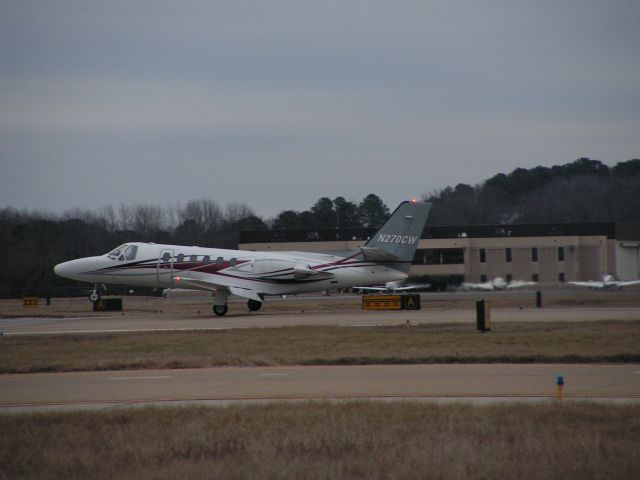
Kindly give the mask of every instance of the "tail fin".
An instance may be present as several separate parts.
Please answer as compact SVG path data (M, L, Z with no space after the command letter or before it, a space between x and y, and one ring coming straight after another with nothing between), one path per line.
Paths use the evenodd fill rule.
M421 236L431 207L430 203L407 201L400 204L387 221L371 238L361 249L366 259L379 263L385 263L393 268L407 273L415 254L416 249Z

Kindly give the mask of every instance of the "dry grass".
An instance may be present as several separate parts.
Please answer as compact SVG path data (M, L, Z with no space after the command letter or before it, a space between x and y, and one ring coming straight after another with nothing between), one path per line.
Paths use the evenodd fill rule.
M140 368L188 368L212 366L366 364L479 362L572 362L640 362L640 322L610 322L498 323L492 332L479 335L471 325L460 324L383 327L300 327L239 329L222 331L154 332L99 334L77 334L0 337L0 373L20 373L52 371L110 370Z
M163 479L220 478L231 479L256 478L269 479L292 478L319 479L506 479L636 479L640 470L640 406L606 406L591 404L500 405L488 406L453 405L441 406L425 403L395 403L351 402L338 404L320 403L253 405L216 408L153 408L100 412L0 415L0 479L78 479L146 478Z

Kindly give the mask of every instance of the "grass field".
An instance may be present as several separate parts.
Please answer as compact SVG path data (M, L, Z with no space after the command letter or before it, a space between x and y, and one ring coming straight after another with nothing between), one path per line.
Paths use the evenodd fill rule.
M523 404L482 406L414 403L347 402L252 405L210 408L204 407L155 408L69 413L0 415L0 479L143 479L240 478L369 479L506 479L636 479L640 470L640 406L609 406L575 403L532 405Z
M462 324L382 327L298 327L239 329L215 331L140 332L135 333L42 335L38 336L5 336L0 339L0 373L131 369L136 368L190 368L211 366L322 365L476 362L534 362L557 363L598 362L640 362L640 322L608 322L498 323L491 332L480 334L471 326Z

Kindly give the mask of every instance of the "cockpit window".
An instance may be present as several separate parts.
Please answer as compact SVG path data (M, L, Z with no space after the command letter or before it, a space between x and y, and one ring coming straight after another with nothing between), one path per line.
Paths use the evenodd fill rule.
M129 245L125 244L118 247L107 254L108 257L111 257L116 258L124 252L124 251L128 246Z
M125 252L125 256L126 260L135 260L138 249L138 246L134 245L130 245L126 250Z

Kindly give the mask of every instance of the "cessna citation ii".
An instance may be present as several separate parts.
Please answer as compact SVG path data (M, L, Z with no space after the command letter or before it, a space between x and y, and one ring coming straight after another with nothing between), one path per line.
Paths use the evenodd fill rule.
M602 281L590 281L582 282L578 281L568 282L569 284L582 287L587 287L592 289L605 290L615 290L617 289L622 290L626 286L640 285L640 280L625 281L621 281L615 280L612 275L604 275Z
M296 252L261 252L133 242L125 244L104 255L73 260L56 265L53 271L61 277L93 283L94 289L89 297L93 302L100 299L98 284L120 284L153 287L161 289L174 288L215 291L213 310L216 315L222 316L228 312L227 300L231 294L248 299L249 311L259 311L266 296L279 296L405 280L431 207L428 203L413 200L401 203L382 227L358 250L344 254Z

